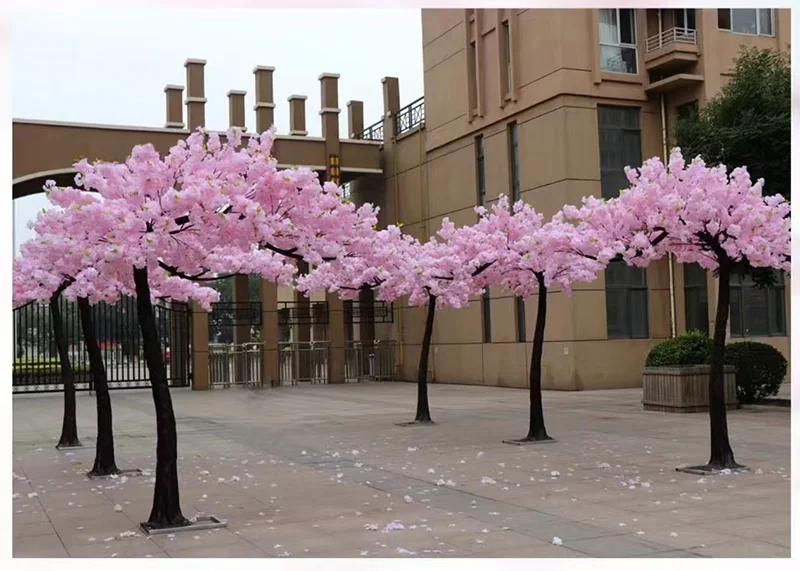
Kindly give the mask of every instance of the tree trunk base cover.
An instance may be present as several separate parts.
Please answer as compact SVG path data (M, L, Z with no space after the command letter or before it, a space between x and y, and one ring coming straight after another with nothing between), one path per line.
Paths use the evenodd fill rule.
M117 469L115 472L107 474L102 474L96 473L91 471L86 474L89 479L113 479L113 476L121 477L124 476L131 477L142 476L143 474L142 470L137 468L131 469Z
M59 442L55 448L59 450L66 449L81 448L85 446L78 440L73 440L75 441Z
M676 471L681 472L698 475L712 475L725 474L737 472L750 472L749 468L745 466L734 463L732 466L725 466L708 464L695 466L681 467L676 468Z
M436 423L431 420L415 420L408 422L396 423L397 426L406 427L414 426L419 425L435 425Z
M193 520L186 520L187 525L171 526L173 527L156 525L149 522L140 523L140 528L146 535L156 535L187 531L194 531L207 530L227 527L227 521L221 520L213 515L211 516L198 516Z
M503 440L502 443L520 446L540 444L554 443L558 441L549 436L543 439L528 438L509 440Z

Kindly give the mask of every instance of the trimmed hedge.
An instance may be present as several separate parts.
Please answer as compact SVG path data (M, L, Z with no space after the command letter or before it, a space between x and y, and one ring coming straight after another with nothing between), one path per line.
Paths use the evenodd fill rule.
M705 365L710 363L710 355L713 341L704 333L695 331L667 340L652 347L648 354L646 362L646 367L669 367L693 365Z
M771 346L763 343L746 341L728 344L725 351L725 363L736 367L737 396L741 404L754 404L777 394L788 370L788 364L786 359L778 350Z
M16 359L13 364L13 373L19 375L45 375L60 374L61 370L60 360L57 358L24 358ZM73 371L77 373L86 371L85 367L77 364L73 364Z

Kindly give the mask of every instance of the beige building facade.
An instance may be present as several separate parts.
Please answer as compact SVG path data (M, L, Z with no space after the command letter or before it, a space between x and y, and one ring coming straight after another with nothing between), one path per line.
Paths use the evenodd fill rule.
M446 216L460 226L476 221L475 205L490 205L501 193L525 200L549 217L565 204L580 204L582 196L615 196L627 183L622 168L666 153L677 116L690 105L702 105L717 94L731 73L740 45L789 50L791 11L764 9L593 9L571 10L513 9L422 10L425 98L401 108L398 80L384 78L384 117L376 124L350 136L382 141L382 175L361 178L352 184L353 198L381 205L381 224L403 223L404 230L423 240L435 233ZM641 386L642 370L648 349L671 334L693 329L714 330L716 283L711 274L664 260L641 271L615 263L592 284L578 285L570 298L555 290L550 294L543 373L544 386L549 389L582 390ZM467 308L437 312L429 370L434 382L526 387L537 299L523 302L495 287L487 295L473 300ZM734 290L730 322L731 340L756 339L776 346L789 359L789 281L767 292L743 285ZM424 326L424 310L396 303L394 324L375 326L376 337L398 340L397 375L406 381L415 378Z

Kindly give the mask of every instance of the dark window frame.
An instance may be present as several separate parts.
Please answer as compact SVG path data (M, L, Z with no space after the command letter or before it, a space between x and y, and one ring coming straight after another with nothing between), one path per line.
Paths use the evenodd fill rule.
M491 324L491 300L489 288L485 288L481 298L482 310L483 343L492 343Z
M722 8L718 10L718 29L739 35L744 35L756 37L776 37L776 14L773 8ZM749 11L755 9L755 17L756 33L741 31L734 30L734 11ZM768 10L770 13L770 33L762 33L761 28L761 11Z
M484 206L486 202L486 187L485 164L485 151L483 135L479 135L474 138L475 144L476 178L477 190L477 201L479 206Z
M687 333L689 331L700 331L709 334L710 330L709 325L708 291L707 280L707 271L697 264L683 264L684 272L684 312ZM695 311L698 306L706 310L700 309L699 313Z
M515 296L515 314L516 326L517 342L522 343L527 342L527 339L525 305L524 299L518 296Z
M731 276L730 289L730 306L729 321L730 337L735 338L776 337L787 337L785 278L783 272L776 272L776 284L763 288L758 288L749 277L742 279L742 274L736 273ZM765 319L766 329L761 331L748 329L748 322L753 325L752 314L748 315L748 310L758 312L766 313ZM762 297L764 302L761 309L746 302L746 296L757 296ZM780 319L774 319L780 310Z
M607 335L608 339L648 339L650 335L649 328L649 290L647 284L646 269L630 266L623 260L616 259L610 263L605 272L606 281L605 285L606 299ZM609 294L622 294L626 317L622 331L612 332L612 312L611 300L618 298ZM625 267L624 274L624 279L622 283L614 283L608 278L613 274L608 270L612 268L611 264L618 264L612 267ZM633 324L634 307L638 303L636 298L640 298L638 302L644 303L644 311L639 313L643 319L641 323ZM637 326L644 334L635 334Z
M521 199L519 152L519 124L516 122L510 122L507 127L509 163L510 190L511 200L512 204Z
M620 190L629 187L624 172L625 165L637 169L642 163L641 107L631 107L598 105L598 137L600 157L600 169L601 197L605 199L617 197ZM604 166L604 153L607 155L613 152L612 148L605 148L605 141L612 138L620 139L616 144L621 164L612 166ZM625 155L626 147L624 143L626 138L633 144L628 145L630 149L636 148L636 152L626 159ZM623 120L616 125L608 119L617 112ZM616 189L619 184L624 185Z

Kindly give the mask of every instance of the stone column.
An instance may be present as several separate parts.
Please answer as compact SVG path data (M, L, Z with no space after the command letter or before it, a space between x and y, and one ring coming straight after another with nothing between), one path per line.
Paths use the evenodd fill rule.
M256 66L253 71L255 78L255 95L256 101L254 108L256 115L256 131L260 134L267 130L274 125L274 110L273 75L275 68L268 66Z
M192 390L206 390L210 388L209 365L209 314L196 302L191 302L192 320Z
M348 118L348 137L351 139L359 139L364 130L363 106L363 102L352 100L347 102Z
M290 121L290 135L295 136L306 136L307 134L306 124L305 103L307 97L303 95L290 95L287 99L289 103Z
M277 284L260 280L260 296L262 316L262 335L263 349L261 370L262 380L267 381L273 386L280 386L279 367L279 339L280 333L278 317L277 296Z
M196 59L187 59L185 63L186 73L187 95L186 100L188 128L193 131L199 127L205 127L205 105L207 101L205 97L204 84L204 68L206 64L206 60Z
M324 73L319 76L321 91L321 108L320 112L321 119L322 135L325 140L327 163L326 179L340 185L341 181L337 172L332 172L332 165L339 167L340 148L339 129L338 84L339 74ZM326 299L328 306L328 331L330 346L328 373L328 381L333 384L345 382L345 345L346 333L344 319L343 302L337 295L328 293Z
M166 103L166 117L165 128L170 128L183 129L185 126L183 119L182 94L184 90L184 86L168 85L164 88Z
M245 102L246 91L236 90L230 90L227 94L229 102L229 127L240 127L245 133L247 129L246 125Z

